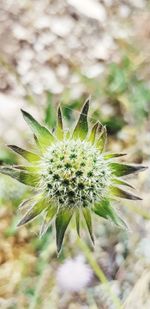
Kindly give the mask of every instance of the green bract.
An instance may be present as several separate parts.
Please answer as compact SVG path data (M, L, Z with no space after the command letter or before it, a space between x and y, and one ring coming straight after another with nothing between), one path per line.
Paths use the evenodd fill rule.
M10 176L27 185L34 187L33 196L29 199L23 202L21 206L28 210L18 225L24 224L30 221L42 213L44 218L40 233L42 235L46 232L53 219L55 220L57 244L57 250L60 251L66 229L73 216L75 215L77 231L80 232L80 226L81 216L84 217L92 241L94 241L91 216L92 212L106 219L109 219L116 224L120 226L125 226L124 222L110 204L110 200L118 197L135 200L141 199L140 198L122 189L122 186L133 187L120 177L136 172L144 170L146 167L134 165L127 165L120 163L115 163L114 160L125 154L111 153L102 153L105 147L107 135L106 128L98 122L89 131L87 117L89 106L89 100L87 100L84 105L77 123L73 131L68 133L64 131L63 127L62 114L59 106L58 113L57 125L53 134L45 127L39 124L29 113L22 111L24 118L33 132L38 150L36 154L13 145L9 145L10 148L19 154L29 162L26 166L4 166L0 168L0 172Z

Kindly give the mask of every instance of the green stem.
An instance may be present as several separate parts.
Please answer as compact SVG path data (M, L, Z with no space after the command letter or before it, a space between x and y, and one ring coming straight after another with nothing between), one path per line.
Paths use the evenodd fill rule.
M43 289L48 279L49 281L49 258L55 251L55 246L53 242L52 243L52 244L47 246L44 251L43 253L42 251L41 257L40 257L44 265L41 273L37 282L35 289L34 295L32 299L30 304L29 309L37 309L38 307L38 303ZM51 287L53 287L54 283L51 279ZM41 308L41 305L40 306Z
M132 204L126 202L126 205L131 211L136 213L141 216L145 219L150 220L150 213L144 209L142 209L142 208Z
M110 284L107 278L104 273L100 267L97 263L93 256L93 255L89 248L84 241L80 238L78 238L77 241L77 243L80 248L84 253L84 254L93 270L96 275L100 281L101 282L104 284L107 291L110 295L114 304L116 309L123 309L123 305L121 303L119 299L114 293L111 288Z

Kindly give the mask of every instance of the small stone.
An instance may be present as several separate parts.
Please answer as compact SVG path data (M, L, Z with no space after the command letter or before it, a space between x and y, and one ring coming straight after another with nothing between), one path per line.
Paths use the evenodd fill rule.
M51 18L51 23L50 25L52 32L59 36L64 37L65 37L70 34L74 26L74 23L72 18L68 17L54 17L56 18Z
M104 6L97 1L95 0L85 0L87 1L81 0L68 0L67 2L80 12L82 14L90 18L96 19L97 20L101 22L104 22L106 19L106 12Z
M129 2L131 5L140 9L144 8L146 5L145 1L146 2L147 1L141 0L129 0Z
M34 25L35 28L41 30L45 28L48 28L50 25L50 16L46 15L42 14L44 15L42 15L38 18L35 20Z
M82 69L82 71L83 75L87 76L89 78L93 78L101 75L104 71L104 65L96 63L97 64L95 64L91 66L87 66Z
M29 31L24 27L18 24L17 24L13 26L13 30L12 30L14 35L16 39L22 40L26 40L27 39L29 35Z
M110 57L111 53L115 48L115 45L112 37L108 35L105 35L99 42L97 42L96 46L95 44L95 48L91 49L90 56L95 58L97 59L106 60Z
M119 14L122 18L126 18L130 15L131 11L129 7L130 6L124 5L122 4L119 8Z

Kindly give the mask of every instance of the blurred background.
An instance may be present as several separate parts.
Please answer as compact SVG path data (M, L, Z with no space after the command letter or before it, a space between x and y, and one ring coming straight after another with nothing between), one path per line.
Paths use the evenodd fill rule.
M99 120L107 125L109 136L107 150L115 152L120 151L127 153L126 160L150 166L150 43L150 1L142 0L102 0L0 0L0 163L15 164L22 161L6 148L6 144L16 144L30 149L32 143L31 134L24 122L21 115L20 108L27 110L52 129L55 125L56 111L58 103L62 104L66 127L72 126L86 97L92 94L89 121ZM94 219L94 226L96 237L96 244L93 250L86 233L82 231L82 240L78 240L73 230L67 233L61 255L57 258L56 251L54 229L50 228L43 238L39 240L38 233L40 218L24 227L17 229L16 226L19 216L17 208L22 199L30 194L28 188L5 176L0 176L0 309L28 309L109 309L121 308L130 309L150 309L150 169L143 173L130 179L132 184L136 186L137 190L143 201L122 201L113 205L118 208L129 226L129 232L119 229L103 219Z

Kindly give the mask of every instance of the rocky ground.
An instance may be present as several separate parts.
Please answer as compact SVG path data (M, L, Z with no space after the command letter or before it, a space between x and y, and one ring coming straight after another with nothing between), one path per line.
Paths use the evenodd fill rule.
M20 108L29 109L39 120L46 119L49 105L53 116L58 101L62 101L67 124L71 124L78 112L85 97L91 94L93 98L93 102L91 106L91 120L101 119L108 125L110 136L108 146L108 150L128 152L127 158L129 162L141 163L150 166L150 142L149 105L150 99L149 86L150 68L149 70L150 6L149 1L139 0L130 1L94 0L53 0L24 0L20 1L6 0L0 0L0 133L0 161L15 162L19 160L7 151L5 145L7 143L30 146L30 134L21 118ZM76 236L73 232L67 236L64 250L60 258L56 258L55 249L55 236L51 230L42 240L38 239L38 222L16 230L17 215L17 206L24 196L28 194L23 186L16 183L5 177L0 176L0 309L48 308L75 309L95 308L106 309L122 308L113 301L114 295L119 298L125 309L150 309L150 294L149 290L150 276L150 251L149 247L150 239L150 208L149 204L150 190L150 170L131 180L144 200L139 202L121 202L118 206L129 226L129 231L122 231L102 220L95 222L96 243L93 257L107 277L113 296L103 281L98 279L98 275L92 267L85 251L76 242ZM79 291L62 291L56 278L58 270L68 259L82 257L81 272L84 268L83 263L89 264L92 274L87 285ZM55 120L51 117L49 120L51 127Z

